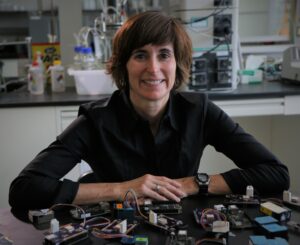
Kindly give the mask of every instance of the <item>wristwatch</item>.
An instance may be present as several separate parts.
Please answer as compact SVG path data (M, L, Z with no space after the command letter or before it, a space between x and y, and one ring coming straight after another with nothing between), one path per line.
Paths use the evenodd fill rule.
M208 187L210 179L210 176L206 173L197 173L196 177L195 175L195 180L199 187L199 191L198 194L203 195L207 195L208 193Z

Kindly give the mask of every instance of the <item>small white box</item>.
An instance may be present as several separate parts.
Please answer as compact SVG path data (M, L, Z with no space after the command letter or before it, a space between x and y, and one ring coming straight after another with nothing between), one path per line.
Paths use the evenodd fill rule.
M81 95L91 95L106 94L110 94L117 89L116 85L113 83L111 75L107 74L105 70L75 70L70 68L69 70L68 68L68 74L72 76L74 76L75 82L76 92Z

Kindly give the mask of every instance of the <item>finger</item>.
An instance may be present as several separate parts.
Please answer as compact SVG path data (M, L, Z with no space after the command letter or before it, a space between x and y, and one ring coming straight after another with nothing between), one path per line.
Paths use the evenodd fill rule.
M157 179L161 182L158 184L168 184L175 187L176 188L180 188L182 186L181 182L180 182L176 180L165 177L159 177L159 179Z
M171 200L167 198L163 195L156 191L152 190L149 192L149 197L152 199L160 201L166 201Z
M180 202L181 198L183 194L180 190L179 193L174 187L168 184L167 184L169 187L168 189L166 186L162 186L158 184L155 184L155 188L153 188L151 189L151 193L156 200L166 201L168 200L172 200L176 202ZM171 190L169 189L170 188L171 188Z
M167 189L164 187L162 187L159 192L158 194L161 196L165 197L166 198L168 199L166 200L172 200L176 202L180 202L181 201L181 197L171 192Z
M175 186L171 184L173 183L167 182L158 182L154 185L156 186L152 189L159 193L161 193L161 189L163 188L164 189L163 193L168 196L166 197L172 196L172 199L174 199L174 195L179 198L182 199L180 198L186 197L186 193L181 190L182 189Z

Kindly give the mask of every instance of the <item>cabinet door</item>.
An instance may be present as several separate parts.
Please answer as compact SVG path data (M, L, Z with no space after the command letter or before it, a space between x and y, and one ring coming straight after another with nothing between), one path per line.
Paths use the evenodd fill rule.
M54 140L56 135L55 120L55 109L52 107L33 107L29 108L1 108L0 111L0 160L1 167L0 176L0 208L8 207L8 196L9 186L12 181L20 172L39 152L50 144Z

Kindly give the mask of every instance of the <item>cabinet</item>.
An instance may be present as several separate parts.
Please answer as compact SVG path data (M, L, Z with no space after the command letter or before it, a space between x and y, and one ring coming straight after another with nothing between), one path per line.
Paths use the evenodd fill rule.
M54 140L56 135L55 120L55 108L51 107L36 107L32 108L0 108L0 157L1 166L0 177L0 207L8 207L8 194L10 183L18 174L35 156L39 152L50 144Z
M8 207L8 195L10 183L31 160L42 150L55 140L56 136L76 117L78 107L55 107L50 107L8 108L0 108L0 164L1 168L0 175L0 208L4 207ZM68 174L64 177L74 180L78 179L80 172L79 166L77 166Z

